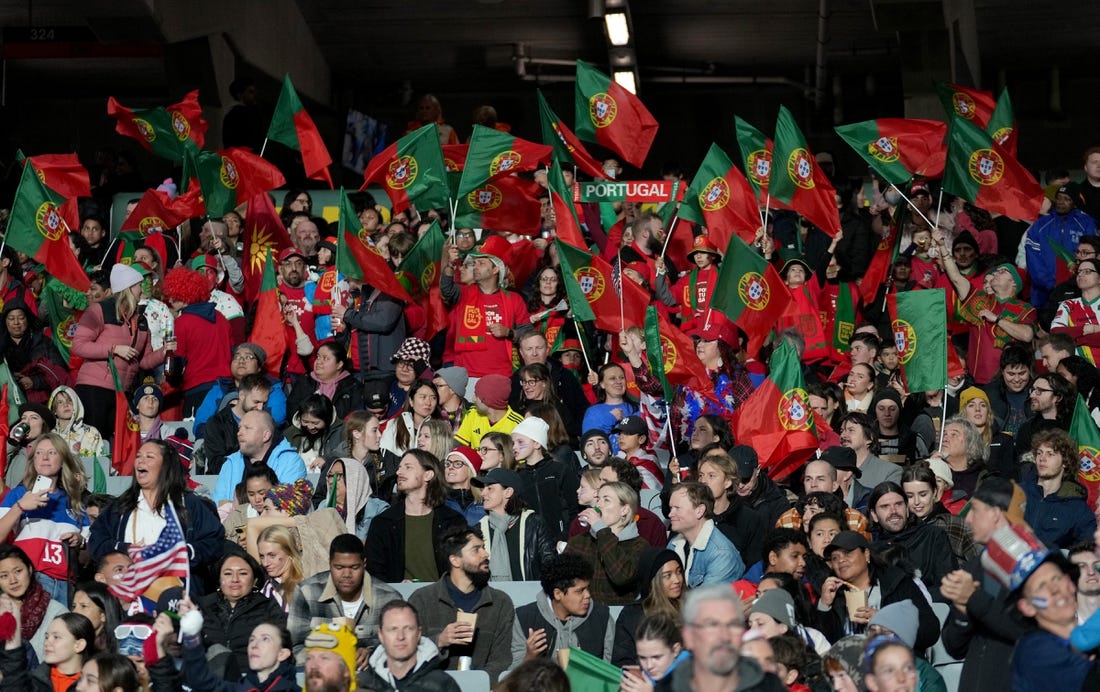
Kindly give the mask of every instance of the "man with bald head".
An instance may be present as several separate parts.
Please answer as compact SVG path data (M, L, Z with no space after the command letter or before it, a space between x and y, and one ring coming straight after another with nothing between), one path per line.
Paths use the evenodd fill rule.
M253 410L244 414L240 420L237 436L240 449L228 456L219 474L212 496L216 503L232 502L235 496L235 488L242 480L246 462L250 464L266 464L274 471L280 483L292 483L306 476L306 468L303 460L291 444L280 434L269 412L262 410Z

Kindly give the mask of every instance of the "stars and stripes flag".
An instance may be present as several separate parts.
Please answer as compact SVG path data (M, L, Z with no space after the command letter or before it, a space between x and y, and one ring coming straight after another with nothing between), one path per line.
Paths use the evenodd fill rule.
M164 576L176 576L189 581L189 553L178 516L171 502L165 504L166 524L158 539L153 545L144 547L132 546L128 550L133 562L120 581L108 587L112 594L125 602L136 600L157 579Z

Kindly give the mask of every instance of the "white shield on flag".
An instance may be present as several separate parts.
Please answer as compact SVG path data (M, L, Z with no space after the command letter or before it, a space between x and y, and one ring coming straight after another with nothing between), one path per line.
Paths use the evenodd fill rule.
M812 168L808 158L800 158L797 167L797 173L800 178L805 179L809 179L812 174Z
M596 114L598 119L602 119L605 118L608 112L608 104L603 101L596 101Z
M579 280L579 285L583 293L587 294L591 292L594 287L595 283L593 277L589 276L584 276Z
M756 162L755 168L757 176L761 178L766 178L770 172L770 161L759 157Z
M491 190L483 190L478 191L477 195L478 203L482 205L487 205L491 203L493 199L493 195Z
M984 176L990 176L994 171L995 163L990 157L983 156L979 161L979 172Z
M748 296L754 301L759 300L763 294L764 290L763 286L757 281L753 281L748 288Z

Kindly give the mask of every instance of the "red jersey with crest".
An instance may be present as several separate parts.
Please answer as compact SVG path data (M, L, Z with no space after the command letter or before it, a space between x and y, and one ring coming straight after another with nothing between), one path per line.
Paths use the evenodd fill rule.
M513 347L510 338L497 338L488 330L491 324L502 324L510 329L529 324L529 314L520 293L502 290L489 294L483 294L477 285L463 286L461 298L451 311L449 335L450 345L448 350L454 354L454 364L465 368L471 378L495 373L510 376L513 371Z

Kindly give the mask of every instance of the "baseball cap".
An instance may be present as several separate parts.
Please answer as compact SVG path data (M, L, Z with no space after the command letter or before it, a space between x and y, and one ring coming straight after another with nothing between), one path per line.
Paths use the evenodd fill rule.
M844 470L851 471L856 479L861 478L861 471L858 467L854 450L850 448L839 446L833 446L824 450L820 456L820 460L825 461L833 466L836 470Z
M845 530L837 534L829 545L824 548L824 557L828 560L833 552L838 549L848 551L856 549L870 549L869 541L861 533L849 530Z
M515 472L511 470L498 467L490 470L487 474L471 479L471 484L476 487L482 488L488 485L498 484L505 488L511 488L517 491L522 490L522 481L519 475Z
M735 445L729 450L729 454L737 466L739 475L742 481L747 481L759 466L758 456L754 449L745 445Z
M305 260L304 254L293 245L282 250L278 255L278 262L282 263L292 257L296 256L304 260Z
M616 423L612 429L612 433L621 433L637 435L648 435L648 427L644 421L638 416L626 416Z

